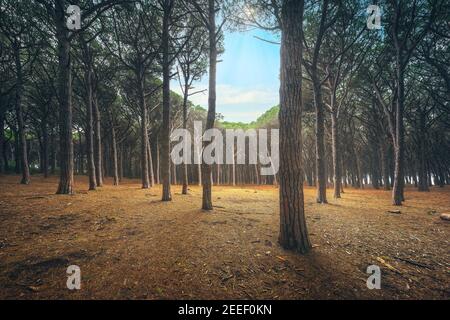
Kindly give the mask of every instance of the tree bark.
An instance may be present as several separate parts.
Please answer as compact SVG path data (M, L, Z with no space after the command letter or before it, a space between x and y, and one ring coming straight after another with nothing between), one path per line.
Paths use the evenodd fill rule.
M148 138L147 119L147 109L145 99L145 81L144 83L145 74L141 68L138 72L138 82L139 100L141 115L141 171L142 189L145 189L149 188L148 160L147 142Z
M5 139L4 132L5 112L1 109L1 105L0 107L0 173L6 173L7 169L6 164L7 162L5 154Z
M381 164L384 183L384 190L390 190L389 173L388 162L389 164L388 153L384 141L380 141L380 142Z
M395 117L396 126L394 150L394 183L392 197L392 204L397 206L402 205L402 201L404 200L403 194L404 182L404 125L403 121L404 105L404 71L400 57L397 57L397 69L398 93L396 107L396 113Z
M311 247L308 235L304 211L302 159L302 68L303 50L302 46L303 30L302 24L303 22L304 0L284 0L282 7L282 24L280 90L280 110L279 114L280 130L280 167L279 171L280 201L280 229L279 242L283 248L294 250L301 253L307 253Z
M156 148L156 184L160 184L160 149L159 139L157 135Z
M325 123L324 125L325 117L323 105L321 90L320 79L318 79L317 71L313 71L314 105L315 105L316 117L315 133L316 135L316 167L317 195L316 199L317 203L327 203L326 192L326 175L325 152L325 144L324 137Z
M429 191L428 180L427 182L426 161L426 132L425 115L423 112L419 114L419 126L418 149L418 174L419 178L418 185L418 191Z
M18 128L19 144L20 149L21 169L22 174L21 183L26 185L30 183L30 174L28 160L27 142L26 139L25 126L23 116L23 107L22 103L23 93L23 88L24 84L23 75L22 64L20 58L20 51L19 44L17 44L14 49L14 53L16 72L17 79L16 88L16 101L15 105L17 121Z
M56 134L52 128L52 130L50 140L50 170L51 174L55 175L57 165L56 148L56 143L55 138Z
M332 126L332 147L333 169L334 193L334 198L341 198L341 176L340 153L339 146L338 123L338 119L336 110L331 112Z
M206 125L205 131L214 127L216 114L216 86L217 58L218 54L217 51L216 16L215 0L208 0L208 22L209 28L208 32L209 38L209 86L208 109ZM204 163L202 155L202 185L203 189L202 204L202 210L213 210L212 199L212 174L211 165Z
M45 117L42 122L42 134L43 138L42 155L42 172L44 176L46 179L49 175L49 142L48 127L47 120Z
M86 137L86 145L87 162L89 185L89 190L96 190L97 184L96 168L95 164L94 153L94 141L93 118L93 106L92 77L91 58L90 51L86 42L82 39L84 54L86 60L85 63L85 80L86 98L85 100L87 112Z
M170 77L169 38L169 26L172 8L172 0L164 0L164 7L163 26L162 35L162 55L163 63L162 61L163 81L163 108L162 131L162 142L161 147L162 157L161 170L163 187L162 190L162 201L171 201L172 199L170 182L171 177L170 166L171 168L170 157L170 130L171 126L170 111Z
M70 44L68 30L66 27L65 8L65 1L61 0L57 0L55 7L55 18L56 32L58 44L58 55L59 59L58 68L58 78L57 82L59 102L59 119L60 141L60 148L59 152L60 158L60 177L59 184L56 194L72 194L74 182L73 175L74 166L73 157L72 122L72 80L71 71Z
M187 129L187 113L188 103L189 87L188 78L185 78L184 96L183 99L183 127L186 131ZM183 181L182 191L182 195L186 195L188 191L188 167L187 163L183 162L182 168L183 172L182 183Z
M113 179L114 177L113 184L116 186L120 185L119 184L119 180L118 157L117 147L116 134L113 119L112 115L111 118L111 122L110 120L111 128L111 138L112 146L113 166Z
M95 168L96 182L98 187L103 187L103 162L102 152L101 129L101 117L99 108L98 104L98 100L95 91L93 91L93 113L95 125L94 126L94 152Z

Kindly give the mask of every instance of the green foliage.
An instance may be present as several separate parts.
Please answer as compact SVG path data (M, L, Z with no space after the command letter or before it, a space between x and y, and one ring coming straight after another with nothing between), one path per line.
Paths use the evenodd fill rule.
M278 121L279 105L276 105L271 108L265 112L255 121L249 122L251 123L236 122L222 121L218 121L217 127L225 129L243 129L245 130L250 129L265 128L277 126Z

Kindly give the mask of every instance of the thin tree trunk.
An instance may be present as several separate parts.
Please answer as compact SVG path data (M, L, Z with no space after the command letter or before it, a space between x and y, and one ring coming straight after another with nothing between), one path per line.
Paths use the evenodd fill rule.
M17 79L16 88L16 105L15 103L17 121L18 129L19 143L21 159L21 171L22 173L21 184L30 184L30 174L28 160L27 142L26 139L25 126L23 116L23 107L22 103L23 91L23 77L22 64L20 58L20 49L17 44L17 48L14 48L15 63Z
M89 185L89 190L96 190L97 184L97 179L95 162L94 155L94 141L93 118L93 106L92 83L92 74L90 62L90 54L89 49L83 38L84 52L86 60L87 59L85 67L85 74L86 96L85 100L87 112L86 139L86 146L87 162ZM81 141L81 135L80 138Z
M119 181L120 183L123 179L123 148L120 144L119 149L119 165L118 169L119 173Z
M50 150L50 162L51 174L54 175L56 171L57 164L56 149L55 133L52 128L52 130L50 140L51 147Z
M154 172L153 167L152 151L151 150L150 140L147 140L148 159L149 177L150 188L151 186L152 188L155 184Z
M187 107L188 103L189 85L187 77L185 80L184 94L183 101L183 127L186 131L187 127ZM183 172L183 178L182 176L183 181L182 192L183 195L186 195L188 191L188 166L186 162L183 162L182 168Z
M159 139L157 136L156 149L156 161L157 159L156 168L156 183L159 184L160 184L160 148Z
M144 79L145 75L142 69L138 71L139 91L139 99L141 115L141 162L141 171L142 189L146 189L149 188L148 160L147 142L148 138L147 121L147 109L145 99L145 84Z
M392 201L393 205L402 205L402 201L404 200L403 192L404 184L404 125L403 121L404 103L404 73L402 63L398 57L397 60L397 68L398 90L398 94L396 106L396 130L395 137L396 141L394 145L394 155L395 159L394 166L394 183L392 197Z
M418 185L418 191L429 191L428 180L427 182L426 163L426 135L425 118L425 114L421 113L420 115L419 126L420 134L419 138L418 153L418 174L419 178Z
M98 104L98 100L95 92L93 92L93 113L95 125L94 126L94 149L95 171L97 186L102 188L103 184L103 165L101 133L101 117Z
M200 160L197 166L198 180L198 186L201 186L202 182L202 170L201 165L202 161ZM202 151L200 150L199 146L196 146L196 151L198 155L198 158L201 159L202 155Z
M327 203L326 192L326 178L325 155L324 126L324 114L322 98L321 91L320 81L318 78L317 71L313 71L313 75L314 101L316 113L316 124L315 128L316 138L316 171L317 191L317 195L316 199L317 203Z
M341 176L340 153L339 147L338 124L337 111L331 111L332 127L332 146L333 168L334 194L334 198L341 198Z
M43 173L45 179L49 176L49 145L48 126L47 121L45 118L42 123L43 147L42 145L42 159Z
M1 109L2 107L0 106L0 173L6 173L7 171L7 160L5 146L4 126L5 118L5 112Z
M216 84L217 62L217 49L216 26L216 20L215 13L216 15L215 0L208 0L209 36L209 86L208 111L205 131L214 127L216 113ZM203 183L202 210L213 210L212 199L212 173L211 166L202 161L202 177Z
M111 134L112 146L113 166L113 179L114 177L113 183L115 186L119 185L119 180L118 157L116 136L116 134L115 130L112 115L111 118L111 122L110 120L111 128Z

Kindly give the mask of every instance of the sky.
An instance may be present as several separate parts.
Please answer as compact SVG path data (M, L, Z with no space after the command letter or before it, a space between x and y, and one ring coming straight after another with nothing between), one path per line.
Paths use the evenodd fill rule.
M219 58L220 62L217 67L217 112L223 115L225 121L240 122L248 123L255 120L267 110L279 103L279 54L280 46L257 39L255 36L265 39L275 41L274 36L258 29L253 31L226 33L224 43L225 51ZM208 103L208 93L204 92L190 97L191 102L207 109ZM208 89L208 73L200 81L195 83L193 91ZM174 92L181 93L178 81L173 81L171 85Z

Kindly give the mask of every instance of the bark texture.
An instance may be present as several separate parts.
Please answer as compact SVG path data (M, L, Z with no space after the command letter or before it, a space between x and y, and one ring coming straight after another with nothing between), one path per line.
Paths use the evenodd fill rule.
M308 252L311 247L308 235L304 211L302 156L302 147L301 124L302 114L302 63L303 55L302 42L303 32L302 28L304 4L303 0L284 0L282 7L282 22L281 66L280 107L279 117L280 127L280 166L279 175L280 197L280 230L279 241L282 247L304 253Z

